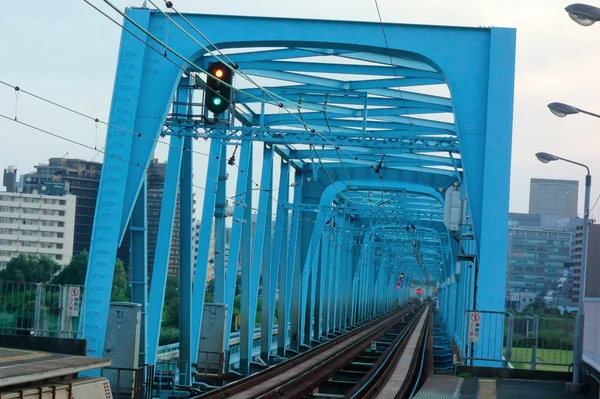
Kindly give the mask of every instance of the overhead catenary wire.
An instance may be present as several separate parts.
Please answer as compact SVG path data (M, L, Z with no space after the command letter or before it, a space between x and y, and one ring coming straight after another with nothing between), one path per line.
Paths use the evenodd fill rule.
M338 146L333 143L330 140L329 142L335 148L336 152L339 150ZM165 45L165 48L171 50L169 51L174 52L169 47ZM358 156L357 158L356 156L351 154L355 159L356 160L358 160ZM271 196L271 198L275 200L276 202L276 199ZM324 167L323 163L321 161L321 165ZM289 112L289 109L288 111L286 107L285 110ZM121 25L116 22L114 23L116 23L120 26ZM371 166L373 165L371 165L367 163L367 165ZM306 128L307 127L309 126L305 124ZM199 68L197 69L201 70L203 69ZM90 3L86 1L86 3L87 3L89 4ZM234 88L232 88L235 90L238 90ZM296 117L293 113L292 116L293 114L295 118ZM323 137L326 141L327 139ZM110 4L108 1L107 4ZM189 62L189 60L185 61L188 62ZM263 99L258 99L258 98L256 99L261 100ZM339 153L338 151L338 155L339 157ZM190 64L193 65L193 63ZM123 28L125 29L124 26ZM256 183L255 184L258 186ZM340 158L341 160L341 157ZM343 164L343 161L342 162Z
M125 163L134 167L142 169L147 173L149 168L139 164L135 163L116 155L108 153L107 151L95 148L87 144L74 140L62 135L40 127L20 120L17 120L13 117L0 113L0 118L29 128L39 132L84 148L91 150ZM193 183L192 182L191 186L202 191L209 192L216 194L216 190L211 190ZM165 175L165 179L175 180L181 183L182 179L167 175ZM253 211L269 216L269 214L261 211L256 208L249 208ZM317 224L316 222L308 218L304 218L305 221ZM300 231L300 233L307 234L306 232Z
M145 34L160 45L165 48L164 56L166 57L166 50L169 51L186 63L202 72L206 73L208 72L174 50L147 30L142 27L121 11L108 0L102 0L107 4L124 18L135 26ZM286 110L291 116L299 121L305 128L318 136L330 145L339 153L340 147L311 127L281 103L277 103L276 105ZM185 34L206 51L213 55L212 51L191 35L165 13L157 8L162 14ZM243 93L261 102L270 103L263 98L251 95L224 82L226 86L237 92ZM269 91L254 83L260 90L271 97L275 95L289 102L292 102ZM342 151L353 157L355 160L360 161L357 156L342 149ZM368 166L373 167L367 162L361 161ZM235 70L240 74L240 69L238 68ZM232 68L234 67L225 63L228 67ZM152 5L157 6L151 1ZM340 193L343 197L344 193ZM83 0L87 3L89 1Z
M87 0L82 0L92 7L138 40L146 45L154 51L162 56L185 73L189 72L177 64L166 55L166 50L164 54L149 44L143 39L105 13ZM175 52L169 47L137 24L113 5L105 0L105 2L125 18L135 25L139 29L160 44L177 56L185 62L201 71L207 73L204 70L191 61ZM253 123L273 134L270 128L261 124L253 118ZM241 90L224 83L227 86L236 91L242 92ZM253 180L252 181L257 187L260 185ZM205 88L214 91L211 87L206 86ZM270 195L273 200L277 202L277 199ZM260 101L264 100L253 96ZM235 108L239 109L237 105L234 103ZM293 149L289 143L287 145ZM282 137L282 141L286 141Z

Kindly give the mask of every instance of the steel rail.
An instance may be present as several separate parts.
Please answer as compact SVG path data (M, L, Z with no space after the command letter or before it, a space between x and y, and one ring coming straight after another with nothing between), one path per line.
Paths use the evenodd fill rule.
M410 327L410 331L406 339L397 339L397 343L390 348L390 353L386 356L380 358L381 362L378 367L374 367L371 371L345 398L376 398L384 389L389 382L400 362L406 361L403 357L411 339L414 333L418 334L417 341L414 352L409 360L409 364L406 368L406 373L401 382L394 380L393 382L398 388L394 393L394 399L401 399L409 398L413 394L421 376L429 329L429 321L432 316L430 307L426 307L420 315L416 318ZM417 329L419 322L423 318L425 318L421 328ZM421 366L416 365L421 361ZM390 394L389 390L386 394Z
M372 397L380 388L382 381L387 381L391 372L402 356L410 338L417 328L418 322L423 316L430 317L426 312L429 312L429 307L425 307L417 317L413 318L403 331L395 338L389 346L382 354L368 373L358 382L356 386L345 395L345 398L365 398Z
M252 398L296 397L299 395L309 393L325 378L334 373L355 357L370 344L371 340L376 339L392 328L403 318L417 309L413 304L404 308L373 320L347 333L277 365L216 390L194 397L196 399ZM317 379L315 373L320 373ZM299 379L298 375L304 377ZM322 369L326 366L327 370Z

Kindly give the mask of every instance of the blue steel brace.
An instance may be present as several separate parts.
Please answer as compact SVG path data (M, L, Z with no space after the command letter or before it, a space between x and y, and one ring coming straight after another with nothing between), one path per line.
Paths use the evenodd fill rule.
M165 179L157 237L157 242L164 243L156 247L148 309L149 313L148 318L148 364L155 364L157 354L160 332L165 291L173 228L173 221L175 214L177 193L179 186L179 178L182 161L182 149L184 140L175 136L171 136L166 173L171 178Z
M213 224L217 190L220 165L221 148L222 144L220 140L213 139L210 144L210 148L202 214L202 218L200 226L199 242L195 270L192 298L190 305L192 309L192 323L191 350L190 357L192 363L195 363L198 355L206 286L206 279L212 230Z
M158 46L167 55L157 54L127 32L122 33L104 158L86 280L85 329L89 355L102 356L116 251L134 211L159 134L185 129L185 136L212 140L192 301L182 301L182 314L192 314L190 338L183 327L180 350L182 358L196 359L201 326L209 245L216 205L223 206L225 192L216 180L224 175L224 143L250 148L253 142L267 145L295 168L294 207L290 231L289 250L275 241L273 251L287 253L287 257L270 258L270 197L261 192L254 257L251 263L252 195L245 195L240 229L233 231L243 242L231 244L233 259L224 277L222 220L216 222L216 298L230 304L235 291L234 270L241 257L243 305L242 320L242 367L248 372L261 263L263 268L264 316L262 322L263 333L270 334L277 279L280 292L278 354L286 356L288 320L292 322L290 345L294 350L320 336L321 308L327 332L338 332L377 314L381 300L385 259L402 259L393 265L406 271L405 283L399 291L390 284L390 296L406 301L410 279L444 280L439 294L443 314L451 334L460 330L464 308L503 311L508 204L515 47L515 30L384 24L389 46L383 46L381 24L188 14L185 18L228 53L228 58L249 75L277 82L266 87L280 97L285 110L258 103L265 95L261 88L248 88L236 93L236 110L230 117L242 123L210 125L191 115L166 117L182 71L173 62L192 73L197 82L203 80L201 68L216 60L216 54L202 47L205 41L178 16L147 9L127 9L125 26L152 46ZM458 276L455 267L457 253L450 253L444 220L444 190L458 180L465 188L474 241L463 242L465 250L474 255L479 278L464 264ZM155 356L162 304L161 294L152 293L148 313L149 362ZM431 236L439 245L432 255L425 247L420 258L404 244L420 239L424 248ZM327 227L336 243L323 241L323 222L315 212L335 215L336 228ZM403 89L407 87L428 85L447 87L449 95L436 96ZM272 155L270 164L261 170L261 190L272 187ZM488 350L477 349L476 357L500 358L501 343ZM336 284L322 296L322 278L326 273ZM502 335L502 325L486 324L481 332ZM251 182L238 183L235 194L252 189ZM376 226L378 232L395 231L380 239L368 232ZM320 197L324 183L340 188ZM153 276L152 286L164 287L164 277ZM453 122L442 122L428 116L440 114ZM276 225L276 234L289 223L284 213L284 222ZM312 143L310 152L292 147ZM390 251L390 258L379 252L379 245ZM363 236L362 243L354 244L352 239ZM320 62L323 57L337 62ZM183 29L171 26L175 20ZM439 271L440 258L446 263ZM251 175L251 155L247 168Z
M242 241L242 235L246 198L252 195L252 183L247 174L250 166L251 156L251 142L247 141L242 143L240 151L240 160L238 164L238 171L234 201L234 211L229 253L226 276L225 295L225 302L231 314L233 312L237 275L240 264ZM225 337L225 347L228 351L231 329L232 317L228 317L226 324Z
M179 355L180 365L180 383L184 385L191 382L191 369L190 365L193 359L192 353L192 322L193 318L192 311L192 285L194 258L192 249L193 245L193 212L194 208L193 187L193 137L186 136L183 140L183 157L181 163L180 206L180 255L179 288L180 299L179 310L179 321L180 351Z
M273 268L272 252L274 228L272 216L273 199L268 199L265 224L265 238L262 256L261 269L262 276L261 281L262 292L261 297L261 356L263 361L267 364L269 364L272 337L274 310L276 295L277 269ZM273 190L273 173L271 173L270 180L268 184L271 196ZM262 331L266 332L263 336Z
M254 321L252 323L252 330L249 331L248 326L250 325L249 312L244 310L248 308L250 299L251 274L252 250L254 243L252 235L253 230L252 211L253 200L251 190L253 186L252 175L253 166L252 159L252 147L250 147L250 161L248 165L247 177L247 184L248 190L246 191L245 200L244 216L242 232L241 272L241 296L240 319L240 361L242 355L242 343L252 340L253 335ZM240 362L240 371L242 371L241 367L245 365L245 362Z
M252 261L250 267L250 281L249 290L245 292L242 289L242 298L240 312L243 316L245 312L248 316L247 320L242 319L240 343L240 372L243 374L249 374L250 368L251 354L253 346L253 337L257 307L259 281L264 248L266 240L271 240L271 236L272 232L267 230L267 217L272 217L267 213L271 200L271 187L273 168L273 156L274 152L272 146L268 145L263 145L263 165L260 186L259 203L258 212L256 216L256 232L253 247ZM264 289L266 283L263 279L262 284Z
M141 305L140 347L139 360L139 364L146 364L148 337L148 327L147 312L148 299L147 289L148 267L147 223L147 184L145 178L132 213L130 230L131 234L131 301Z
M299 265L299 261L301 254L299 248L301 240L300 227L301 210L297 209L292 212L292 221L290 229L289 250L287 264L288 284L286 288L286 308L284 318L286 325L291 322L291 328L290 347L294 352L299 352L300 341L297 333L299 326L300 281L301 271ZM302 201L302 194L304 187L304 182L303 175L301 171L296 170L294 176L294 204L300 204ZM285 338L277 345L287 345ZM284 333L286 338L289 336L287 329ZM283 348L279 346L279 351L284 352ZM279 330L278 334L282 333Z
M215 208L214 249L214 303L224 303L225 285L225 243L226 227L225 223L226 215L226 185L228 177L227 168L227 146L222 144L220 159L219 175L216 202ZM229 308L226 310L230 315L233 309Z
M287 271L286 267L287 255L285 251L285 247L287 243L288 232L285 223L288 218L288 212L285 205L288 201L289 193L290 163L281 158L280 169L280 176L275 225L273 243L272 261L270 265L270 280L269 295L264 290L264 281L263 284L263 306L262 313L263 317L262 326L267 326L267 334L261 334L261 356L268 365L271 351L271 339L273 332L273 322L275 314L275 302L277 290L277 284L279 280L279 316L285 313L280 311L285 303ZM282 330L286 329L284 321L280 325ZM265 297L268 298L268 305L265 309Z

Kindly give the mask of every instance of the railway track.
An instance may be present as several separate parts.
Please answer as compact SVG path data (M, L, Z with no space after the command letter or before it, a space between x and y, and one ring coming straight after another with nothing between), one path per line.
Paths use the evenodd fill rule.
M389 370L402 355L403 350L408 344L418 325L423 325L423 320L429 317L428 307L417 308L412 305L370 322L333 340L320 345L289 360L246 378L196 397L193 399L209 399L232 398L240 399L257 398L351 398L375 397L389 379L391 375ZM407 387L412 382L407 379ZM422 336L421 330L418 337Z

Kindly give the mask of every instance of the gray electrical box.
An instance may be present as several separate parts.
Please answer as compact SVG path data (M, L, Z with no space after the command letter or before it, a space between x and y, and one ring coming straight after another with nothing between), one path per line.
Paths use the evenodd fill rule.
M112 388L121 392L131 389L133 394L134 383L136 376L133 371L125 370L113 370L117 368L122 369L137 369L139 365L139 354L141 323L141 305L136 303L122 302L114 302L110 305L103 357L111 360L111 369L104 370L104 374L109 380Z
M203 311L200 343L198 357L198 371L209 373L222 373L224 369L226 359L225 352L225 332L228 313L227 305L215 303L205 303Z

